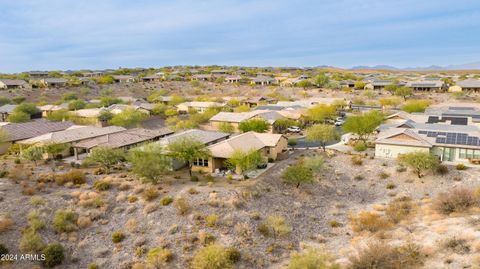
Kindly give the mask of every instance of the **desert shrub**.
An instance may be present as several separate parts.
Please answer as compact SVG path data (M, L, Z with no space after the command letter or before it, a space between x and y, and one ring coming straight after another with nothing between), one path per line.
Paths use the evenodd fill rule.
M440 193L436 198L433 204L436 210L443 214L449 214L455 212L463 212L467 210L471 207L478 204L478 200L472 191L468 189L463 188L461 189L455 189L447 193Z
M59 174L55 175L55 182L59 185L63 185L68 182L70 182L76 185L80 185L86 183L85 173L83 171L79 170L72 170L68 172L63 174Z
M164 206L166 206L172 203L173 202L173 198L171 197L165 197L161 200L161 204Z
M53 243L55 244L49 244L42 252L45 256L45 260L42 261L42 264L46 267L51 268L61 264L63 261L65 256L64 255L64 249L62 245L57 243Z
M30 202L32 205L37 206L44 205L46 202L47 201L43 198L39 196L33 196L32 198L31 196Z
M99 191L105 191L111 188L111 184L105 180L97 180L94 184L95 189Z
M212 244L201 249L197 252L193 258L192 263L192 269L221 269L232 268L233 263L228 257L226 249L222 246L216 244Z
M329 220L329 225L333 228L341 227L342 225L341 223L336 220L331 220L330 222Z
M447 166L442 164L439 164L436 169L436 172L441 175L445 175L448 174L449 170Z
M363 269L370 268L368 269L379 268L417 268L424 264L425 256L418 245L409 243L401 246L393 247L387 244L378 242L368 243L366 247L357 250L357 254L349 257L349 265L345 268L350 269Z
M111 238L112 236L112 242L115 243L119 243L125 239L125 235L121 232L113 232Z
M226 255L228 259L229 260L233 263L236 263L240 261L241 257L241 253L238 249L233 247L228 247L230 248L226 248Z
M44 228L45 227L45 223L41 218L39 212L35 210L33 210L29 212L27 216L28 222L31 228L32 228L35 230L39 230Z
M466 239L454 237L448 239L443 243L443 247L458 254L466 254L470 253L471 249L471 248Z
M278 215L271 215L267 217L266 222L265 222L258 227L260 234L261 232L264 236L268 236L270 235L274 237L275 240L278 237L287 235L291 232L291 228L285 221L285 220L282 216Z
M147 204L146 204L143 210L144 214L149 214L157 210L158 209L158 205L155 203L149 203Z
M390 224L385 218L381 216L377 213L369 211L360 211L357 216L350 216L349 218L351 226L353 231L358 232L364 231L375 232L388 228Z
M190 175L190 180L193 182L198 182L199 180L198 176L192 175L191 177Z
M382 179L385 179L391 176L387 173L383 171L379 173L379 177Z
M215 236L211 234L206 232L200 231L198 237L199 242L204 246L206 246L215 242L216 240Z
M365 142L363 141L357 141L359 142L355 143L354 147L353 147L355 151L359 152L364 151L367 149L367 146Z
M0 215L0 233L7 231L10 227L14 225L14 222L8 215L4 214L5 215Z
M412 211L412 203L411 198L407 197L401 197L395 199L389 203L385 210L385 214L388 219L393 223L397 223L409 216Z
M77 217L75 213L70 209L60 209L56 211L52 224L54 229L57 233L68 232L66 233L76 230L77 226L76 225Z
M197 189L193 187L192 187L188 189L188 193L192 195L198 194L199 193Z
M142 196L146 201L151 201L158 197L159 193L156 187L152 186L150 186L143 191Z
M356 175L354 178L354 180L359 181L363 180L364 178L364 176L362 175Z
M77 223L78 227L80 228L84 228L90 226L92 222L90 217L88 216L82 216L78 218Z
M87 269L98 269L98 265L94 263L92 263L88 265ZM133 269L133 267L131 268Z
M460 163L456 165L456 170L465 170L468 168L462 163Z
M138 197L137 197L133 195L129 195L127 198L127 201L130 203L136 203L134 202L138 201Z
M218 215L214 214L210 214L212 215L209 215L205 217L206 225L209 227L214 227L216 224L218 219Z
M36 231L36 230L32 228L28 228L23 231L23 232L19 247L21 251L26 252L36 252L41 250L43 244L40 236Z
M397 186L393 183L388 183L386 186L387 189L393 189Z
M176 208L177 212L177 214L181 215L185 215L189 211L190 207L187 200L185 198L181 197L177 199L176 199L174 203L174 207Z
M337 264L332 262L329 255L317 249L310 248L303 253L295 252L291 255L291 258L287 268L290 269L338 269L341 267Z
M9 249L4 245L0 243L0 256L3 255L7 254L9 253Z
M400 173L403 172L404 172L408 169L404 166L402 165L398 165L400 166L397 166L396 171Z
M148 263L156 268L167 268L165 264L172 260L173 256L173 253L169 250L161 247L157 247L150 250L147 254L147 263Z
M353 155L355 156L352 156L351 160L353 165L357 165L359 166L363 164L363 160L361 156L357 155Z

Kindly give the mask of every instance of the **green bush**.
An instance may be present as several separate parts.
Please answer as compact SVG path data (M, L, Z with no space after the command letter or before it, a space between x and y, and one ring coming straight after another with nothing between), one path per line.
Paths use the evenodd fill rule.
M164 206L166 206L172 203L173 202L173 198L169 197L165 197L161 200L161 204Z
M36 252L40 250L41 250L43 244L40 235L32 228L27 228L23 233L22 238L21 238L19 247L21 251L26 252Z
M56 211L52 224L54 229L57 233L68 232L66 233L76 230L77 226L76 225L77 217L75 213L70 209L60 209Z
M330 257L326 254L314 248L310 248L303 253L294 252L291 257L290 261L287 268L290 269L305 269L309 268L314 269L340 269L339 265L330 261ZM371 268L370 266L366 268Z
M460 163L456 165L456 169L459 170L466 170L467 168L464 164Z
M51 268L61 264L63 261L65 256L64 255L64 249L62 245L57 243L56 243L48 245L43 251L42 254L46 255L45 256L45 260L41 263L46 267Z
M95 189L99 191L105 191L111 188L111 184L108 182L104 180L97 180L94 184Z
M358 141L354 146L354 150L358 152L365 151L367 148L367 146L365 142L363 141Z
M125 235L121 232L114 232L112 235L112 242L115 243L119 243L125 239Z
M169 250L161 247L157 247L150 250L147 254L147 262L151 265L152 265L156 268L166 268L165 264L172 260L173 256L172 252Z
M195 255L192 262L192 269L219 269L232 268L233 262L230 260L226 250L224 247L216 244L212 244L199 250Z

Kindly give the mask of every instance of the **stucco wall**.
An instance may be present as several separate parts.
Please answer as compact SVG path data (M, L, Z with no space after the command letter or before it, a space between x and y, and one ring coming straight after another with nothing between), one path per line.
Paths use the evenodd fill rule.
M421 151L430 152L429 148L427 148L408 146L390 145L384 144L376 144L375 149L375 155L376 157L389 158L393 158L391 159L397 158L398 155L417 151Z

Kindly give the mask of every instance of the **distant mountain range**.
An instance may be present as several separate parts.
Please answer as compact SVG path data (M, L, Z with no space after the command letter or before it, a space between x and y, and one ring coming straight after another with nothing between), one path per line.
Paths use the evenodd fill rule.
M415 67L399 68L392 66L387 65L365 66L355 66L350 69L353 70L365 69L374 70L380 70L413 71L430 71L453 70L465 70L480 69L480 61L476 61L478 62L475 62L464 64L441 66L434 65L425 67Z

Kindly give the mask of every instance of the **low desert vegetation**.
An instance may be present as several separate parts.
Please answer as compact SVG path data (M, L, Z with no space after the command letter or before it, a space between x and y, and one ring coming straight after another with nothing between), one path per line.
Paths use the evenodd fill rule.
M433 203L434 208L439 212L443 214L448 214L456 212L464 212L475 206L480 206L480 197L477 196L474 191L464 188L459 189L455 189L449 192L445 193L440 193L435 199Z
M331 257L325 252L318 249L313 248L309 248L303 252L293 252L290 259L287 269L341 269L340 265L332 261Z
M357 254L349 257L349 264L346 268L351 269L380 268L421 268L424 262L426 257L420 246L412 243L407 243L403 245L395 247L383 242L372 242L357 250Z
M377 213L373 211L361 211L356 215L349 217L351 227L353 231L358 232L366 231L374 233L391 227L391 223L384 217Z

